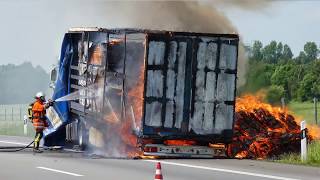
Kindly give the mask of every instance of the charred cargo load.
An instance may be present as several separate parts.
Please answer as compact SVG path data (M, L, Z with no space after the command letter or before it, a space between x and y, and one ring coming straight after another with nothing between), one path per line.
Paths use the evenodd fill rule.
M209 146L219 143L228 144L232 141L234 117L237 72L238 36L233 34L218 34L124 29L76 28L66 33L61 52L58 77L55 83L54 100L68 94L77 93L80 98L71 101L57 102L50 111L53 128L46 138L46 145L52 145L61 144L63 138L81 144L93 145L105 148L111 140L109 136L117 136L128 145L140 147L145 155L213 155L215 151ZM173 147L183 147L178 153ZM98 139L105 139L97 143Z

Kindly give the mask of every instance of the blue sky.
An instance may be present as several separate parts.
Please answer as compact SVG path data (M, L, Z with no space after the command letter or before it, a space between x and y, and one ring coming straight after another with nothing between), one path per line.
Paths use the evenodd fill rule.
M88 26L110 27L116 22L115 17L109 14L107 8L115 8L102 3L107 0L78 0L74 1L70 0L0 0L0 37L1 41L0 45L1 53L0 64L9 64L7 63L19 64L25 61L30 61L35 65L40 65L49 71L53 64L57 63L62 37L69 27ZM272 40L282 41L291 47L296 56L307 41L313 41L320 45L320 0L309 1L287 0L281 0L279 1L271 1L264 7L260 7L256 9L225 6L216 8L223 14L226 15L233 25L238 31L242 39L245 43L250 44L255 40L261 40L265 45ZM130 23L130 17L125 17L128 22ZM127 21L124 25L128 25Z
M276 1L272 3L267 7L252 11L231 8L224 8L220 10L226 13L227 17L231 20L233 24L238 30L243 41L250 44L255 40L261 40L265 44L269 43L272 40L282 41L283 43L287 43L292 49L296 56L303 49L303 45L308 41L315 41L319 47L320 43L320 0L304 0L299 1L295 0L289 0L285 1L281 1Z

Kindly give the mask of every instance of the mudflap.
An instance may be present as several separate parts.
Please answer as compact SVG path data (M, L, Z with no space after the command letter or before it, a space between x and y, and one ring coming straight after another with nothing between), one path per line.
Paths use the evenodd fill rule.
M84 150L86 147L88 143L88 131L84 122L78 119L77 119L71 123L66 125L65 128L66 135L65 142L66 142L65 147L66 148L78 150Z
M48 134L48 135L44 137L44 146L50 147L55 146L65 146L66 133L66 129L64 125L62 126L61 126L55 131L50 134Z

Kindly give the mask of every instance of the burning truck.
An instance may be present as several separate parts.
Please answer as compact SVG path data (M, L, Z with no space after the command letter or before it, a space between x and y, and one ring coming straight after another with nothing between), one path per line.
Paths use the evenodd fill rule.
M54 87L53 100L70 95L76 95L73 98L57 102L47 113L52 125L46 131L45 146L64 146L68 144L78 145L89 150L99 152L109 156L142 156L209 157L226 156L227 148L232 141L235 113L235 101L237 70L237 61L239 37L235 34L218 34L127 29L77 28L72 28L65 34L62 45L59 66L53 70L51 76L52 82L51 86Z

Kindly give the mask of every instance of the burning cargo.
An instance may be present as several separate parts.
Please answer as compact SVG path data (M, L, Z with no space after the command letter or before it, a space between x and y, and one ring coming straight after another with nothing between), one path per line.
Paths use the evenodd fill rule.
M65 140L84 146L94 148L110 156L147 155L166 156L202 157L224 156L225 145L230 144L232 140L234 119L236 79L237 73L238 36L234 34L214 34L123 29L75 28L66 33L63 41L57 79L53 78L55 85L53 99L76 93L78 97L71 100L57 102L49 112L49 118L54 126L46 132L45 145L65 145Z
M277 156L286 153L298 152L300 150L301 132L297 119L288 113L288 111L279 107L273 107L269 104L263 103L260 96L246 95L236 99L236 118L235 122L233 142L230 146L229 150L229 154L231 157L242 158L259 158L263 159ZM311 131L308 136L308 140L316 139L316 133Z

